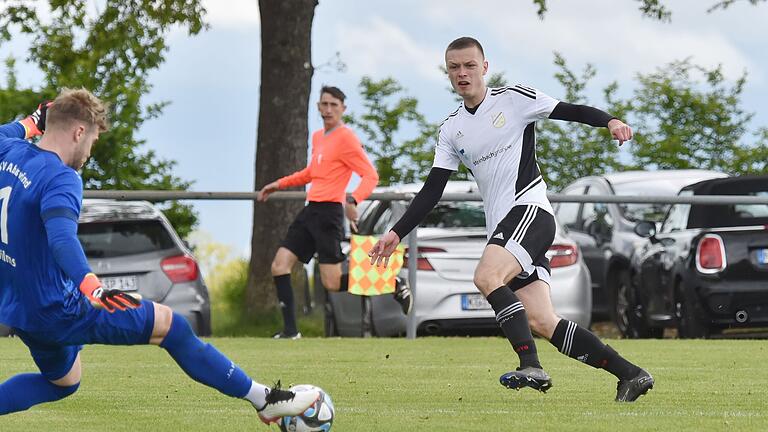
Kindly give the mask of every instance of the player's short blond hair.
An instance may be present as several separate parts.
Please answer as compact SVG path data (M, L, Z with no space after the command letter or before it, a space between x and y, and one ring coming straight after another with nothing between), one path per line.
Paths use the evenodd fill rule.
M58 125L68 126L71 122L76 121L82 122L89 126L98 128L99 132L104 132L109 129L109 125L107 117L108 104L102 101L85 88L75 89L64 88L54 101L47 111L46 124L46 129L50 129L51 126Z

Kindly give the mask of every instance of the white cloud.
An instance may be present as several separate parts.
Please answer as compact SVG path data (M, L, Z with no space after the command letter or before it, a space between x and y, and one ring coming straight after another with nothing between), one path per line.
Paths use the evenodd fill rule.
M351 74L356 76L367 75L378 77L391 75L396 76L415 73L425 79L443 82L445 79L438 66L442 60L442 51L428 46L420 42L405 31L402 27L378 17L373 17L369 21L354 25L349 25L340 20L337 29L336 43L343 60L347 65Z
M614 0L595 0L586 5L581 2L550 2L548 12L543 22L537 18L532 4L498 0L484 2L482 8L461 9L466 3L453 0L443 1L422 6L426 17L432 24L450 28L464 28L469 35L475 32L487 48L497 49L489 53L489 58L512 72L530 70L531 66L551 65L553 51L560 51L570 63L582 64L588 62L595 65L599 73L609 71L617 79L631 79L636 72L649 72L669 62L691 57L696 64L711 67L722 63L727 79L739 78L745 69L750 71L750 80L761 81L761 68L738 43L744 26L754 29L758 20L742 13L743 26L722 26L734 18L721 12L707 14L700 1L690 0L668 5L673 7L673 23L663 23L642 17L635 4L630 7L624 1L620 5ZM767 8L758 6L750 10L765 19ZM463 24L472 22L483 24L472 26ZM734 29L725 33L724 28Z
M224 1L218 0L204 0L203 4L207 11L206 20L214 29L237 29L259 27L260 23L260 15L257 0L228 0Z

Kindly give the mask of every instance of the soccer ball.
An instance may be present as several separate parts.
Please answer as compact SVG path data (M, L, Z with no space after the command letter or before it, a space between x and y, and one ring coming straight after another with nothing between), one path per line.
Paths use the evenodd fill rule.
M330 396L324 391L318 387L311 385L303 384L290 387L290 391L298 391L317 390L320 396L316 402L300 415L296 416L286 416L280 419L279 426L281 431L286 432L328 432L331 428L333 422L335 410Z

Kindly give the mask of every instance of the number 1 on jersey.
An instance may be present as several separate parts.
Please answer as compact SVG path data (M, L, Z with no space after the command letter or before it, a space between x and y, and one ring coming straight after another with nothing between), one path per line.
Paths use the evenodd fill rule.
M5 244L8 244L8 231L7 227L8 211L8 204L12 188L11 186L7 186L0 189L0 201L2 201L2 205L0 209L0 241Z

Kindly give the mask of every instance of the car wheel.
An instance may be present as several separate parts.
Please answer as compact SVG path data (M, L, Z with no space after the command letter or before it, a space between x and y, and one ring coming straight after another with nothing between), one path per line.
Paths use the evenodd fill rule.
M663 328L650 327L646 322L642 306L631 283L630 277L627 271L621 271L616 278L616 283L614 289L613 304L612 310L615 323L621 333L624 337L633 339L640 338L661 338L663 335Z
M698 313L698 303L692 291L687 289L681 282L675 290L675 313L677 321L678 337L683 339L698 338L708 338L710 334L710 330Z

